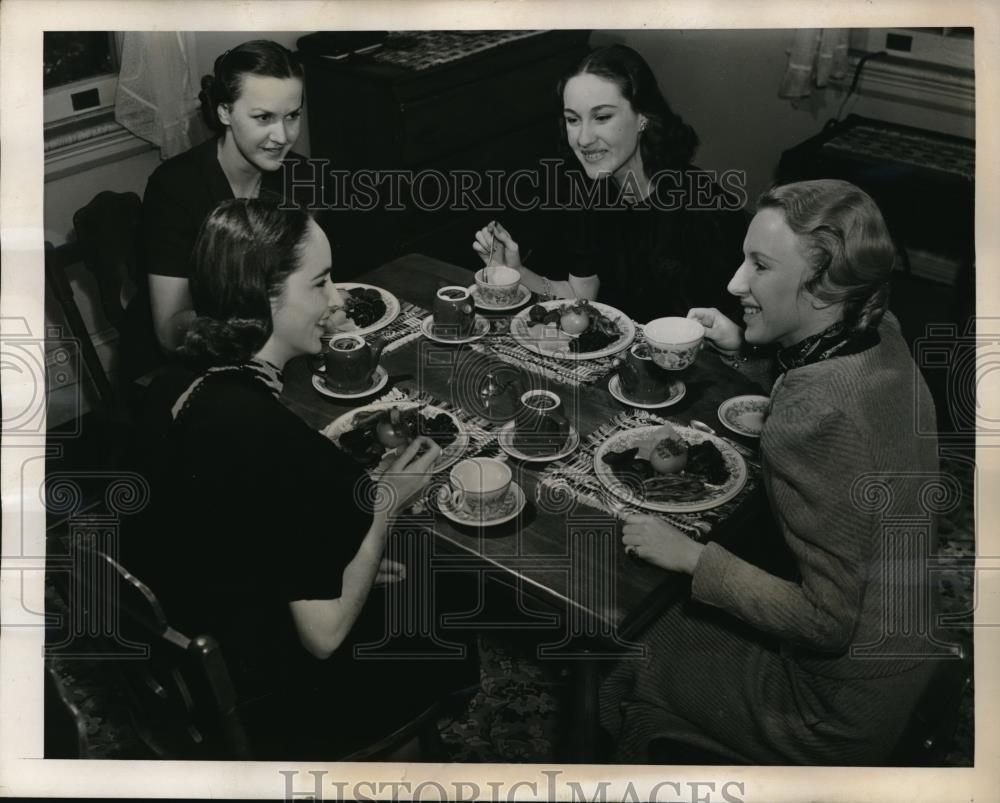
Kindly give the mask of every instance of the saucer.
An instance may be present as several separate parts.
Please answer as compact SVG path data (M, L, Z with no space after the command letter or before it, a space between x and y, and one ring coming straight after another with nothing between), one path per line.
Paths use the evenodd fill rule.
M742 395L728 399L722 403L718 409L718 417L722 424L737 434L749 437L759 437L770 405L770 397L758 395Z
M548 462L564 458L576 450L581 441L578 431L571 424L569 434L563 448L556 452L543 455L529 455L517 449L513 444L514 437L515 421L511 420L503 426L498 433L498 443L502 450L512 457L528 462Z
M476 306L487 311L507 311L517 309L528 301L531 296L531 291L523 284L519 285L518 290L518 295L512 303L505 305L494 305L485 303L480 296L477 284L473 284L467 288L472 296Z
M623 393L620 382L620 377L615 373L609 382L608 389L613 397L624 404L638 408L649 409L656 409L670 406L680 401L686 395L686 386L682 380L672 380L669 395L665 400L657 403L643 403L631 400Z
M359 392L337 392L332 390L327 387L323 379L323 374L313 374L312 381L313 387L322 394L331 398L340 399L352 399L361 398L372 394L383 388L388 382L388 373L382 366L378 366L375 371L372 378L372 382L369 387Z
M524 492L516 482L512 481L506 498L504 502L503 514L493 519L483 519L464 510L454 508L451 503L451 489L449 485L442 485L438 491L437 498L438 507L441 513L452 521L462 525L483 527L496 525L507 522L517 517L522 511L526 504L526 498Z
M474 325L472 333L469 337L463 338L446 338L433 333L433 314L422 320L420 326L422 333L428 338L436 342L446 344L461 344L473 342L482 338L490 332L490 322L485 318L479 315L475 315Z

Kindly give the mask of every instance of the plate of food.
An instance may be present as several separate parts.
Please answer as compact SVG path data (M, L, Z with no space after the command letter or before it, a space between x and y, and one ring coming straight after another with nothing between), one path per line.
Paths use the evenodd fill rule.
M335 287L340 295L343 303L335 308L329 317L327 327L329 334L349 333L363 336L382 329L394 320L400 312L400 303L394 295L386 290L366 284L354 283L335 283Z
M521 345L536 353L560 359L575 360L595 359L610 356L628 348L636 334L636 328L628 316L613 307L598 302L586 301L549 300L538 303L519 313L511 320L510 333Z
M454 415L435 406L414 402L377 402L359 407L335 419L322 431L341 449L367 469L377 472L384 471L407 445L419 435L427 435L443 449L433 467L435 472L448 468L462 456L470 442L469 433Z
M704 511L725 503L737 495L745 484L747 477L746 463L733 447L718 437L692 428L674 424L665 424L617 431L609 437L596 452L594 460L596 477L613 493L625 501L652 511L675 513L688 513Z

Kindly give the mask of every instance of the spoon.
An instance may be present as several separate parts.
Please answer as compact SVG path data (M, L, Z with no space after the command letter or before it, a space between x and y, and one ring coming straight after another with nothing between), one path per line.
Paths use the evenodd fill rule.
M689 425L693 428L709 434L714 435L732 446L738 452L746 458L749 458L751 462L759 467L759 465L756 461L756 455L752 450L745 446L724 436L719 435L714 429L702 421L695 419L691 419Z
M484 283L490 283L489 274L489 269L492 265L494 250L497 238L494 230L491 234L491 243L489 255L486 267L483 271Z

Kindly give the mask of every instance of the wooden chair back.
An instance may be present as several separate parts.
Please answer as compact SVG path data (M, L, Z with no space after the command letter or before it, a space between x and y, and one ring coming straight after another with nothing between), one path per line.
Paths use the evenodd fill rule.
M103 191L75 213L73 220L80 252L85 266L96 278L103 311L110 322L121 332L126 308L142 283L138 255L142 208L139 196L131 192L120 193Z
M259 760L306 759L364 761L404 755L410 760L443 760L443 749L435 726L439 705L434 703L393 732L346 755L338 755L321 739L300 739L290 732L290 712L319 710L309 688L269 689L251 699L239 699L219 642L208 633L190 637L172 627L153 591L108 555L95 548L84 546L85 556L75 561L69 596L84 608L84 615L105 618L89 624L88 633L103 632L119 653L132 653L112 663L129 698L134 729L155 756L168 759ZM136 654L138 646L147 648L144 656Z
M146 746L158 757L176 759L251 759L250 743L237 710L237 696L218 641L206 633L191 637L171 627L157 598L145 584L101 550L80 547L86 554L74 562L72 598L88 621L86 631L108 644L108 656L119 655L118 659L109 661L131 703L134 727Z

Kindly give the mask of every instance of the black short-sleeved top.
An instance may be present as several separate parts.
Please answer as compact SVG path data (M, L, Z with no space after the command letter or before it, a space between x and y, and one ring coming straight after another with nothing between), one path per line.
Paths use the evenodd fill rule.
M211 211L221 202L235 197L217 157L218 138L213 138L164 162L149 177L143 201L143 222L142 251L145 270L149 274L182 278L190 278L192 266L192 252L200 227ZM280 170L262 172L260 198L284 199L285 171L294 171L295 184L294 203L318 211L322 202L322 179L313 175L305 157L289 151Z
M538 253L539 270L556 279L567 275L600 277L599 301L615 306L642 324L660 316L685 316L691 307L717 307L733 319L739 312L738 302L725 288L742 261L742 246L747 228L747 217L742 209L678 206L669 193L681 185L661 181L652 189L657 198L630 205L620 202L613 207L567 210L548 216L554 225ZM717 184L712 186L705 206L734 204L734 198L723 195ZM682 172L682 176L700 172L692 168Z
M357 500L372 498L365 490L370 480L350 458L283 406L271 390L249 368L209 372L190 393L175 421L170 412L194 376L177 368L152 385L137 461L151 485L152 503L140 526L127 531L122 553L125 565L148 584L160 598L169 621L188 635L209 631L221 640L230 663L247 672L283 665L284 672L315 662L301 646L287 605L294 600L337 598L341 593L343 569L354 557L373 518Z

